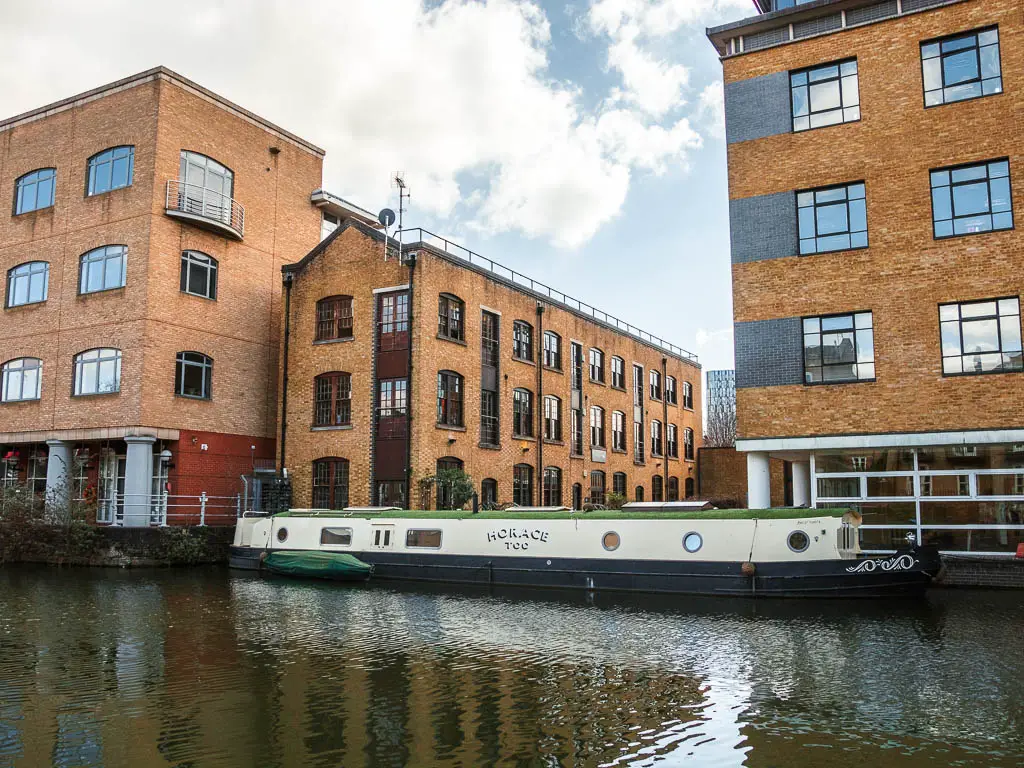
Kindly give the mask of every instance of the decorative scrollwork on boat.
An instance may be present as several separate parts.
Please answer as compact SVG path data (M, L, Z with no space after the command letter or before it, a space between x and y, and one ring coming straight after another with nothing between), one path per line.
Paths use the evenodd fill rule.
M846 571L850 573L869 573L879 570L886 572L910 570L919 562L912 554L904 554L884 559L866 559L854 566L847 567Z

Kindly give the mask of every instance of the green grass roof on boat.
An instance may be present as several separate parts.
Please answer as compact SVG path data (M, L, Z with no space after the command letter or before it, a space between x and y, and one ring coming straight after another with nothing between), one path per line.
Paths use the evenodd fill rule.
M365 509L332 510L294 509L279 513L275 517L338 517L392 519L472 519L495 520L563 520L567 519L614 520L722 520L783 519L841 517L849 510L842 508L809 509L805 508L749 509L720 509L687 511L613 510L574 511L570 510L489 510L476 513L466 510L396 510L384 509L372 512Z

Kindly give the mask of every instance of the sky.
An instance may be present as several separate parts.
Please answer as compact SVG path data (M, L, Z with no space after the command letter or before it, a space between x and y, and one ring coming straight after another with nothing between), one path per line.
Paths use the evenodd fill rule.
M324 188L373 211L398 204L390 178L400 170L413 194L405 223L430 230L697 354L705 370L733 367L727 192L720 63L704 28L753 15L753 0L322 0L182 0L160 4L126 0L38 0L4 4L0 18L0 117L10 116L155 66L166 66L325 149Z

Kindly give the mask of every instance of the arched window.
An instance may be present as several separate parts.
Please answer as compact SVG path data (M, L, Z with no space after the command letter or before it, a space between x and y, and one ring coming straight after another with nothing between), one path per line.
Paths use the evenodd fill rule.
M660 502L664 501L664 481L661 475L655 475L652 479L652 501L656 502Z
M532 487L533 479L533 467L528 464L516 464L513 469L513 503L518 506L531 506L533 503Z
M662 436L662 425L660 421L656 420L652 420L651 425L651 456L662 456L663 443Z
M574 510L582 510L583 503L582 486L580 483L574 483L572 489L572 506Z
M436 482L437 492L437 501L436 508L446 510L455 508L453 489L450 484L441 482ZM436 472L439 473L446 470L462 470L464 466L463 461L456 457L443 457L436 460Z
M684 459L690 461L694 460L695 447L694 442L694 434L693 430L689 428L684 428Z
M679 481L677 477L670 477L668 483L668 501L679 501Z
M606 482L605 473L600 470L592 470L590 474L590 503L594 505L599 505L604 506L606 502Z
M675 377L667 375L665 383L665 393L666 401L671 405L678 405L678 400L677 381Z
M127 263L127 245L105 245L83 253L80 259L79 294L86 294L124 287L126 283Z
M202 252L191 250L187 250L182 252L180 280L180 291L192 295L215 300L217 295L218 260Z
M36 358L25 357L11 360L3 364L0 385L0 401L5 403L40 399L41 395L42 361Z
M492 478L486 478L481 482L480 505L481 509L489 509L497 507L498 502L497 487L497 481Z
M693 389L692 384L688 382L683 382L683 407L689 409L693 410Z
M175 393L180 396L199 399L212 399L212 375L213 359L201 353L192 351L184 351L177 354L176 363L176 384Z
M33 261L18 265L9 270L7 274L6 307L10 308L45 301L48 295L49 263L44 261Z
M532 326L525 321L519 320L515 320L513 324L513 356L518 359L533 362Z
M677 426L674 424L668 424L666 428L666 438L667 456L674 458L679 458L678 445Z
M544 345L543 352L543 362L546 367L558 370L562 369L561 356L561 337L556 333L552 331L545 331L543 341Z
M314 415L313 426L318 427L328 427L345 426L351 424L351 374L344 372L331 372L318 375L314 381Z
M87 196L95 195L130 186L133 180L134 146L125 145L110 148L96 154L89 159L87 165Z
M27 173L16 180L15 211L16 215L46 208L53 206L55 201L56 168L42 168Z
M353 301L351 296L338 295L325 298L317 302L316 311L316 328L315 341L327 341L353 337Z
M439 297L439 314L438 335L442 338L458 341L464 341L465 337L464 320L465 314L463 301L454 295L442 293Z
M219 220L227 223L231 222L231 199L233 195L233 172L225 166L210 157L192 151L182 150L180 154L179 180L183 183L180 195L184 198L181 202L182 209L189 213Z
M513 437L533 437L533 394L529 389L519 388L513 390Z
M635 487L635 501L640 502L644 502L644 488L641 484Z
M611 377L611 386L620 389L625 389L624 361L621 357L613 356L610 361Z
M438 376L437 403L437 424L446 426L463 427L463 377L459 374L452 371L439 371Z
M695 494L695 486L694 479L688 477L685 481L684 488L685 486L685 497L688 499L693 498Z
M626 452L625 413L620 411L614 411L612 414L611 424L612 434L612 450Z
M562 439L561 415L561 400L557 397L553 395L548 395L544 397L544 438L548 440L559 441Z
M544 467L543 486L543 499L542 504L545 506L562 506L561 468L553 466Z
M605 448L605 433L604 410L599 406L591 406L590 413L590 441L592 446L601 448Z
M78 396L113 393L119 392L122 354L120 350L113 348L98 348L81 352L74 357L74 382L73 395Z
M349 505L349 460L341 458L330 457L314 460L312 470L312 501L311 506L316 509L343 509Z
M655 400L661 400L661 372L653 369L649 371L650 387L650 399Z
M625 498L627 486L627 477L625 473L621 472L613 473L612 492Z
M589 352L589 376L591 382L604 383L604 377L603 352L599 349L595 348L591 348Z

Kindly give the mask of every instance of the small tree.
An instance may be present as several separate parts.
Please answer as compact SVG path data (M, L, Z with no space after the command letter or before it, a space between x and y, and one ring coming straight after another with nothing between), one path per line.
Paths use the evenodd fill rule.
M474 487L471 478L463 469L455 468L445 468L438 471L432 476L425 477L421 482L426 487L432 487L436 489L436 497L439 501L444 497L451 500L451 509L461 509L473 497Z
M735 445L736 435L736 413L735 408L717 408L708 410L704 442L705 447L731 447Z
M606 499L606 506L610 509L621 509L626 502L626 497L622 494L612 492L607 494Z

